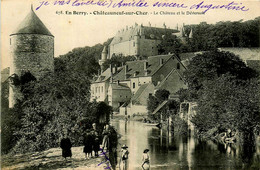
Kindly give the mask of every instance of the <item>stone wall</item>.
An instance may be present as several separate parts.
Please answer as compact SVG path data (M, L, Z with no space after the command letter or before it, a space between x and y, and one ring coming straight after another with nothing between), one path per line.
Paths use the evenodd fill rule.
M146 39L143 37L139 38L135 38L134 40L125 41L117 44L110 45L109 48L109 53L110 57L109 57L110 59L113 54L122 54L123 56L132 55L147 56L151 56L158 55L158 49L157 47L160 42L161 42L160 40L156 40Z
M135 40L130 40L128 41L123 42L116 44L114 44L109 46L110 50L109 49L110 57L108 58L111 58L113 54L119 55L120 54L124 55L122 56L133 55L137 55L137 49L136 45L137 45Z
M20 34L16 35L12 35L10 39L11 53L11 61L10 74L16 73L19 77L20 76L23 70L28 70L38 79L48 72L53 72L54 70L54 37L45 35L27 34Z
M158 49L157 47L160 42L161 42L160 40L156 40L146 39L142 37L139 41L140 41L140 51L139 55L142 56L148 56L146 57L158 55Z
M42 78L46 73L54 71L54 37L46 35L28 34L18 34L10 36L11 57L10 61L10 75L15 73L20 77L23 71L27 71L29 70L32 75L37 79ZM9 107L12 108L16 102L17 99L21 99L21 94L18 89L18 88L14 86L10 86L9 91Z

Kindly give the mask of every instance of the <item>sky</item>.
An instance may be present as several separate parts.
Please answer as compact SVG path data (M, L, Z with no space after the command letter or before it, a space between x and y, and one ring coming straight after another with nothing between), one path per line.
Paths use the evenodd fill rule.
M18 26L30 11L32 3L35 12L49 30L54 36L54 45L55 57L65 54L77 47L92 46L96 44L105 42L109 38L113 37L118 31L128 26L132 26L136 23L146 25L150 22L152 26L163 27L164 22L168 28L176 28L176 25L189 24L198 24L204 21L211 24L221 21L237 21L243 19L244 21L256 18L256 17L260 16L260 12L259 8L260 4L260 0L242 1L234 1L245 7L250 10L244 12L240 10L238 11L221 9L209 10L203 15L177 15L177 13L182 11L186 14L186 11L200 12L202 9L195 10L193 9L186 9L163 7L154 8L150 6L145 8L135 7L112 8L93 6L78 6L76 7L71 5L74 0L71 0L70 4L61 6L53 5L55 0L49 0L49 5L43 6L37 10L35 10L43 0L1 0L1 70L9 66L10 64L9 58L10 58L9 36ZM116 11L126 11L133 12L140 11L149 13L149 15L120 16L90 15L65 15L66 11L88 12L99 11L111 12ZM161 2L170 2L183 3L189 7L202 1L203 0L161 0ZM225 5L233 1L225 0L220 1L210 0L204 0L204 4L214 4ZM161 11L168 12L175 12L176 15L154 15L154 11L160 13ZM152 5L157 0L143 0ZM78 0L78 2L85 2L88 0ZM61 11L64 13L60 15L56 13ZM121 0L113 0L113 2L118 2ZM133 0L124 0L127 1L135 1Z

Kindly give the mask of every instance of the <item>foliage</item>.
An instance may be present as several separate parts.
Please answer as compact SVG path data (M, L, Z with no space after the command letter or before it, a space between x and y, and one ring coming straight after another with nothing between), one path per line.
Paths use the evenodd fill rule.
M171 125L174 133L176 133L180 135L187 135L188 131L188 126L187 122L180 118L179 115L172 115L173 121Z
M160 44L158 44L158 54L164 54L173 53L177 54L186 52L205 51L213 50L220 47L259 47L259 29L260 17L258 17L253 20L242 22L242 20L233 22L229 21L224 22L222 21L215 24L207 24L206 22L202 22L196 25L188 25L184 26L184 34L187 35L192 31L193 35L191 39L186 36L181 39L171 34L166 34L162 40Z
M2 107L1 114L1 153L4 154L8 153L10 150L15 144L17 140L17 138L14 134L15 131L19 129L20 129L21 125L20 121L21 117L20 110L22 108L16 107L15 109L7 109ZM8 108L8 104L7 107Z
M149 112L150 113L151 113L156 109L159 104L159 103L156 97L151 95L148 97L147 109Z
M202 88L203 90L203 83L217 78L224 74L228 73L234 76L238 79L246 80L251 78L257 76L257 72L253 70L245 65L245 63L238 57L233 54L228 52L210 51L199 55L195 56L190 64L184 74L186 81L187 81L190 93L190 97L194 98L198 98L199 93Z
M205 89L201 92L201 96L198 101L197 113L192 120L200 132L205 132L216 127L220 132L229 129L237 130L243 133L248 133L252 132L257 125L259 126L260 118L260 100L259 90L260 85L259 81L255 79L247 80L239 80L232 76L228 74L223 75L215 80L211 80L204 84Z
M206 22L202 22L197 25L191 25L185 26L186 33L191 31L191 27L193 32L193 36L192 40L188 42L191 51L202 51L211 50L220 47L259 47L259 27L260 17L258 17L253 20L249 20L244 22L242 20L233 22L229 21L224 22L222 21L215 24L207 24Z
M180 89L175 93L180 96L179 97L180 102L184 102L185 100L190 101L192 100L190 96L191 93L190 93L189 89L184 89L182 88Z
M112 59L108 59L104 62L103 67L104 65L104 69L105 71L108 67L109 69L110 63L113 66L117 66L117 67L121 66L121 65L126 63L128 61L135 61L136 59L136 57L134 56L127 56L115 55L110 58Z
M173 35L169 33L165 35L162 40L161 43L158 44L158 53L160 54L164 54L173 53L178 54L180 52L180 48L182 45L181 41L174 35Z
M18 111L17 105L13 108L19 112L19 114L8 114L7 119L11 121L5 121L11 127L9 131L9 137L6 138L6 143L12 139L15 146L11 145L6 149L7 153L11 147L14 153L37 151L43 150L52 147L57 147L64 132L64 130L68 130L69 134L68 134L74 146L80 145L83 139L82 137L85 130L92 127L92 123L94 122L98 123L101 118L102 113L106 114L107 122L109 117L110 111L109 107L103 103L89 103L89 95L90 81L93 75L97 74L99 66L97 62L103 48L103 45L99 44L92 47L87 47L74 49L70 52L55 59L54 64L54 72L47 75L36 81L28 81L28 77L34 80L31 74L24 77L19 77L21 90L24 97L20 104L21 107ZM11 125L16 119L11 120L12 115L19 115L20 128L17 128L13 125Z
M168 93L170 92L164 89L160 89L155 92L155 96L150 95L148 99L148 103L147 108L150 113L152 113L159 105L160 104L164 101L168 99L170 93Z
M161 103L166 100L167 100L170 94L171 93L167 90L163 89L160 89L155 92L155 96L157 99L159 103Z
M194 123L200 134L210 134L213 129L218 133L226 131L227 129L231 129L235 132L240 132L245 140L249 139L254 142L252 133L259 127L260 117L259 98L260 100L259 91L259 76L256 71L246 66L245 63L236 56L228 52L210 51L194 57L184 74L185 78L188 83L188 90L179 92L186 98L189 98L189 100L196 101L198 105L196 110L197 114L193 117L192 122Z
M160 112L163 116L163 119L167 119L170 115L176 115L179 109L179 102L178 102L174 100L168 100L169 95L170 95L169 91L168 91L164 89L161 89L157 90L154 96L149 96L148 101L147 109L149 114L149 117L152 119L158 120L160 119L160 115L159 114L151 115L156 108L162 103L166 100L167 100L166 106L165 104L161 109Z
M9 82L7 79L6 81L1 83L1 132L2 130L1 137L1 152L4 153L8 153L10 150L15 144L18 138L19 137L13 133L21 128L21 123L20 121L23 115L22 110L21 101L17 101L17 102L14 107L15 108L9 109L8 95L9 97ZM24 89L27 83L34 81L35 81L35 77L29 72L25 72L21 77L18 77L18 75L15 75L16 82L14 85L18 87L23 93L25 98L26 97L28 93Z

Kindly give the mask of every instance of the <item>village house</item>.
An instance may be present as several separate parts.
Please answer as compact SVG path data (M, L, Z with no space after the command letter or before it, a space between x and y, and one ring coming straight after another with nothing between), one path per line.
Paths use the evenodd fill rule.
M91 85L91 100L102 101L106 101L115 111L119 111L123 113L127 112L129 114L143 114L147 113L147 100L149 96L154 94L156 90L161 89L168 90L171 94L175 94L180 88L187 88L187 87L183 80L183 73L186 69L186 68L179 58L173 54L163 55L151 56L144 60L130 61L121 67L117 68L117 67L112 68L111 66L97 77L95 81Z
M185 44L185 38L188 38L193 35L186 36L183 26L180 30L167 28L164 23L164 28L152 27L149 22L149 26L137 25L131 27L127 27L117 32L117 33L109 45L104 47L99 62L101 69L101 74L99 74L91 84L91 101L105 101L116 111L120 111L121 114L126 113L130 114L139 113L147 113L147 100L149 96L154 94L156 90L162 89L166 89L173 95L181 88L187 88L183 80L183 73L186 68L181 61L180 58L173 54L165 55L158 55L158 44L160 44L163 38L168 35L174 35L180 39ZM114 55L130 56L134 56L138 58L141 56L149 57L147 59L128 62L124 65L120 67L115 67L104 70L103 64Z

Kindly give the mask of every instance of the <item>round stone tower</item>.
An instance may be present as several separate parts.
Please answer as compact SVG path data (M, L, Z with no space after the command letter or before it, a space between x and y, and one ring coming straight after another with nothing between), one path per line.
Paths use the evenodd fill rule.
M11 58L10 72L11 78L16 77L20 78L23 73L28 71L37 79L39 79L45 75L46 73L54 71L54 37L38 17L32 8L30 12L26 17L21 23L16 30L10 36ZM15 103L19 95L20 97L19 91L15 85L11 83L9 98L9 107L13 107Z

